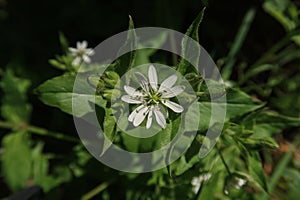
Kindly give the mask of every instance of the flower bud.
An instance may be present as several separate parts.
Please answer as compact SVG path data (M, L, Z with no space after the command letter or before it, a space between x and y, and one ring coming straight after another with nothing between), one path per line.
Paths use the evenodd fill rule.
M201 85L203 81L203 79L199 74L193 73L189 73L185 75L185 78L190 84L194 90L195 92L199 92L200 90Z
M107 88L111 88L111 89L115 87L115 86L118 82L120 78L118 74L116 72L110 71L108 71L104 73L101 77L102 80L104 81L106 89Z

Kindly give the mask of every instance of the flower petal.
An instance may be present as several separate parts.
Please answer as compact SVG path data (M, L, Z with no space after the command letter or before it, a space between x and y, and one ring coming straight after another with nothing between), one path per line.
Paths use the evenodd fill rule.
M172 110L177 113L179 113L183 112L184 108L180 105L171 101L167 100L162 100L162 103L166 106Z
M138 91L135 89L129 86L125 85L124 88L125 92L134 99L142 99L142 97L143 97L147 94L141 93L143 92Z
M77 42L77 48L82 50L87 48L88 44L87 41L83 41L80 43L79 41L79 46Z
M166 126L166 120L164 116L160 110L156 109L155 108L154 112L157 123L164 129Z
M132 98L132 96L128 95L123 95L121 98L121 100L127 103L132 104L138 104L143 103L141 100Z
M89 48L87 49L86 50L86 55L91 56L95 54L94 50L90 48Z
M165 89L171 88L175 83L177 81L177 77L176 75L172 75L166 79L162 82L160 86L159 91L160 92Z
M79 57L77 57L73 60L72 65L76 66L80 64L81 60L81 58Z
M136 74L137 79L138 79L143 90L148 93L149 91L149 86L148 86L149 84L147 79L144 75L139 72L134 73Z
M125 85L124 88L125 91L128 95L133 96L133 95L136 90L135 88Z
M84 62L86 63L90 63L91 61L91 60L87 55L83 55L83 57L82 57Z
M172 89L167 89L162 91L162 98L170 98L174 97L178 95L184 91L185 87L180 85L181 86L177 86L170 88Z
M136 116L139 111L140 110L146 106L143 105L138 106L136 109L135 108L129 116L128 119L129 122L133 122L133 120L134 120Z
M136 127L140 125L144 120L146 116L149 111L149 108L146 106L145 106L139 110L135 111L138 113L135 116L134 120L133 118L133 125Z
M149 111L147 120L146 127L148 129L151 127L153 115L153 108L151 107Z
M77 50L76 48L69 47L68 49L71 53L73 56L75 54L76 56Z
M158 86L158 82L157 73L155 68L153 64L152 63L149 67L148 74L149 82L153 90L154 89L156 91Z

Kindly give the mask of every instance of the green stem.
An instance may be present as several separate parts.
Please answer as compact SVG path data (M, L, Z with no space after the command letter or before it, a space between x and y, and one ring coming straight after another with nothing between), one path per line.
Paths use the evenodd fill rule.
M72 142L79 142L81 141L77 138L76 138L62 134L63 133L53 132L46 129L34 126L30 126L26 128L28 129L27 130L31 132L36 134L41 135L52 137L58 139L64 140Z
M233 67L235 63L236 59L235 58L237 54L241 48L248 33L253 20L255 16L256 11L254 8L250 8L245 15L241 26L235 38L232 46L228 54L227 59L226 65L224 67L222 71L222 75L224 80L228 80L230 77L232 73Z
M88 200L92 198L104 190L110 185L112 181L108 181L110 182L106 182L102 183L90 191L84 195L82 196L81 200Z
M248 69L254 68L262 64L268 60L271 56L282 48L290 41L291 37L292 37L300 33L300 30L296 30L289 33L282 39L274 45L264 54Z
M11 129L16 129L28 131L35 134L45 136L51 137L56 139L63 140L71 142L76 142L76 143L80 141L79 139L69 136L65 135L61 133L50 131L46 129L30 125L17 125L9 122L1 121L0 122L0 128Z
M225 167L225 168L229 175L231 175L232 174L229 168L229 167L226 162L220 149L217 147L217 150L222 162Z
M10 123L8 122L0 121L0 127L3 128L8 129L12 129L16 127L14 126Z

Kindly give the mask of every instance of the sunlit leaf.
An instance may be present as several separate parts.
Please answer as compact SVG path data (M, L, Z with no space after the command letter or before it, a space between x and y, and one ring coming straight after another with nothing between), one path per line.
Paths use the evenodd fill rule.
M268 190L268 188L264 172L261 160L258 153L252 153L249 155L247 155L247 164L249 172L249 173L251 177L250 181L252 181L255 185L256 186L263 190L267 192Z
M15 124L24 123L28 122L31 114L31 107L32 106L27 103L27 91L30 85L30 81L25 79L21 79L15 76L12 70L11 69L7 69L7 70L4 74L0 83L0 87L1 87L4 93L4 95L2 99L1 114L3 118Z
M110 146L112 145L116 131L115 128L116 122L114 116L113 116L111 108L106 108L105 111L105 115L103 125L103 130L106 137L104 138L104 142L101 155L103 155Z
M106 105L106 101L100 96L94 96L95 92L93 88L87 83L87 79L81 78L76 79L79 81L77 90L73 93L73 86L75 81L76 75L74 74L66 74L61 76L48 80L39 86L36 91L40 98L45 104L56 107L69 114L72 114L78 117L81 117L87 114L87 113L94 112L94 107L90 104L95 103L103 107ZM72 107L72 103L74 103L73 107L76 107L76 112L73 112Z
M289 117L281 115L275 112L266 110L262 110L262 111L255 112L250 115L243 120L242 123L245 127L251 130L254 132L253 137L268 137L274 134L280 133L280 132L286 128L290 127L295 126L295 127L300 126L300 119L298 118Z
M2 164L2 173L8 185L13 191L17 191L22 189L26 187L31 175L31 161L30 142L27 133L23 132L15 132L17 133L12 133L4 137L2 143L3 147Z
M136 33L134 29L134 24L132 19L130 15L129 17L129 29L127 34L127 38L125 43L120 49L118 53L118 58L116 62L117 63L116 70L119 74L119 75L123 75L127 70L131 69L134 65L134 63L136 55L137 42L137 38Z
M203 18L205 8L198 15L188 29L185 36L182 41L182 45L181 54L182 57L179 64L177 69L180 73L184 75L189 72L192 72L197 73L198 69L198 65L200 54L200 50L201 48L198 42L199 42L199 37L198 33L199 29L199 26ZM186 61L189 59L190 63Z

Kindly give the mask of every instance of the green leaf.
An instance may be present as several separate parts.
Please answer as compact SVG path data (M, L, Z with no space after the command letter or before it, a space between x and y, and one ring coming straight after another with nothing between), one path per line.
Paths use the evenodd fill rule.
M203 18L203 17L205 9L204 7L190 26L187 31L182 41L181 58L180 62L177 69L180 73L184 75L187 73L193 72L197 74L198 74L198 65L200 54L200 50L201 48L199 44L199 37L198 33L199 29L199 26ZM190 62L186 61L190 59Z
M266 110L262 110L255 112L243 119L242 124L248 129L253 130L254 134L253 133L253 137L259 137L259 138L272 136L271 135L279 133L286 128L291 127L295 127L300 126L300 119L298 118L289 117L281 115L275 112Z
M2 117L8 121L9 121L16 124L22 123L26 123L29 121L31 113L31 105L27 103L27 98L26 94L28 89L30 85L30 81L25 79L21 79L15 76L12 70L11 69L7 69L2 78L0 85L4 93L2 101L1 112Z
M157 140L157 145L158 149L159 149L164 146L170 144L172 140L176 135L180 125L180 119L179 117L174 120L169 122L171 123L167 124L166 128L161 131ZM170 162L173 152L174 148L171 144L170 146L166 151L165 163L166 163L169 176L171 177L172 175L171 167Z
M164 129L160 132L159 137L157 141L157 148L159 149L164 146L170 143L172 139L176 136L177 131L179 130L180 122L180 117L178 117L174 120L170 121L167 125L165 129Z
M61 70L66 70L67 68L66 64L61 62L57 59L51 59L47 62L50 62L48 63L55 67Z
M30 142L27 133L23 132L18 132L9 134L3 138L2 143L3 148L2 161L2 174L6 182L12 191L16 191L20 190L26 187L31 174L31 161Z
M104 142L101 155L99 156L102 156L108 149L112 144L116 132L115 128L116 122L112 112L112 109L110 108L105 108L105 115L103 125L103 129L104 133L107 138L104 138Z
M230 77L232 73L233 67L236 61L236 56L239 52L249 31L251 25L254 19L256 11L254 8L250 8L245 15L243 19L243 21L235 37L233 44L232 44L228 55L226 60L226 64L223 69L222 72L222 74L223 80L227 81Z
M248 170L251 177L250 181L256 186L261 189L267 192L268 190L267 184L263 168L261 160L258 153L256 151L255 153L247 154L247 160Z
M279 147L275 140L273 138L267 137L256 137L254 136L247 138L240 138L239 141L249 150L259 150L263 148L267 148L276 149Z
M57 187L63 183L69 182L71 180L72 176L70 169L66 166L56 166L53 171L55 172L52 172L56 175L49 175L44 177L41 183L41 187L42 186L44 191L47 192L51 191L52 189Z
M138 43L138 50L136 51L135 66L141 65L143 64L147 64L151 63L150 56L154 54L159 48L160 47L165 43L168 37L166 36L168 36L167 32L161 32L163 33L158 36L160 37L147 38L147 40L142 43ZM158 48L158 49L150 48L146 48L150 46L154 46Z
M45 154L44 156L42 153L43 147L43 143L38 143L32 150L32 174L34 182L36 185L40 185L46 193L47 192L61 183L63 179L62 178L63 176L58 177L54 177L48 174L49 172L49 163L48 159Z
M69 45L68 41L65 36L62 32L59 32L59 40L63 51L66 52L68 51Z
M129 17L129 28L127 36L127 39L125 43L120 49L118 53L119 57L116 62L117 63L116 70L116 71L120 76L124 74L125 72L133 67L134 67L134 63L136 55L137 42L137 38L136 33L134 29L134 24L132 19L130 15Z
M38 143L32 151L32 158L33 164L32 168L33 172L33 176L35 183L39 184L40 186L43 182L43 179L47 176L49 164L47 159L43 154L42 156L43 145L44 147L43 143Z
M300 45L300 35L296 35L292 37L291 40L295 42L299 47Z
M227 102L225 103L217 103L213 102L213 103L207 100L200 100L198 104L200 111L199 129L200 131L204 131L208 129L211 117L211 107L214 106L216 110L220 110L221 113L222 111L226 105L226 121L237 119L241 117L262 107L263 105L245 93L237 89L229 88L227 88L226 93L226 98ZM185 127L189 130L190 124ZM197 114L195 110L195 115ZM189 122L186 123L189 124Z
M189 161L187 161L185 156L180 157L179 163L178 164L175 169L175 175L178 176L182 175L184 173L188 170L192 168L194 165L200 161L200 159L198 155L199 154L195 154ZM201 149L200 148L199 146L197 150Z
M286 30L286 31L290 31L294 29L295 29L298 24L298 16L297 7L289 0L266 0L263 5L264 10L278 21Z
M36 93L38 94L40 99L47 105L56 107L65 112L69 114L72 114L78 117L81 117L91 112L94 112L93 106L89 103L95 103L101 107L105 107L106 101L100 96L95 96L95 92L93 88L89 85L85 76L78 76L77 79L78 83L77 86L76 91L73 91L73 86L75 81L76 75L69 73L64 75L48 80L42 84L36 89ZM74 103L74 107L76 108L76 112L73 112L72 107L72 103Z
M256 110L262 107L264 104L261 103L257 100L253 98L247 94L237 89L229 88L226 90L227 108L226 118L229 119L233 119L237 117L240 117L246 114Z
M289 187L287 194L288 192L286 199L298 199L300 195L300 189L299 191L300 185L300 173L299 171L295 169L288 168L284 170L284 174L285 178L291 180L291 184L290 182ZM286 195L285 193L284 195Z
M241 85L251 78L258 75L259 74L266 71L269 71L275 68L277 66L273 64L263 64L261 65L260 65L254 68L250 69L246 72L244 74L239 81L239 85Z

